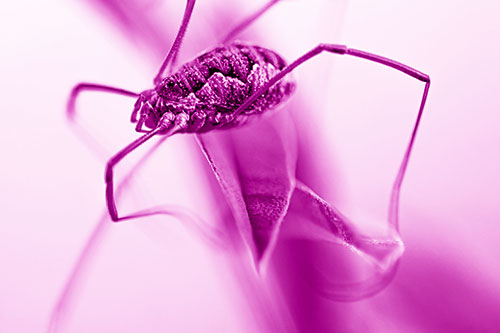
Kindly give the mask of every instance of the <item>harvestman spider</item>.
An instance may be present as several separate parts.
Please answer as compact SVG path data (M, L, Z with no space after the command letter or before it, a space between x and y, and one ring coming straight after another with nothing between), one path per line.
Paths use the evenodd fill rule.
M113 181L113 167L131 152L154 136L163 134L163 138L153 148L155 148L171 135L182 132L200 133L219 128L226 128L243 124L248 118L272 108L283 102L293 91L294 84L287 75L297 67L324 51L335 54L355 56L389 66L425 83L423 94L414 128L394 184L390 204L389 221L393 228L398 229L397 223L399 192L422 115L430 85L429 76L396 61L373 54L339 45L329 44L320 44L287 66L282 58L273 51L250 45L230 43L238 33L247 27L280 0L272 0L238 25L222 40L222 46L206 53L181 67L177 73L171 74L195 4L195 0L187 0L182 22L174 41L154 80L155 88L138 93L115 87L90 83L80 83L74 87L69 98L66 112L69 119L74 121L76 97L85 90L106 92L138 98L132 113L131 122L137 122L136 131L146 133L122 149L107 162L105 175L107 207L112 220L116 222L137 217L159 214L177 215L175 212L156 209L147 209L128 216L120 217L116 208ZM60 316L66 307L70 291L81 266L103 225L99 224L84 249L52 313L49 331L55 331ZM139 162L143 162L153 150L150 150ZM307 190L303 184L297 182L297 187ZM212 88L200 94L204 87ZM152 130L144 130L143 126L148 127Z
M131 152L154 136L161 135L167 137L176 133L200 133L219 128L228 128L243 124L247 119L274 107L286 100L293 91L294 84L287 75L296 68L324 51L335 54L359 57L391 67L425 83L424 89L415 126L395 183L391 203L397 201L399 190L426 101L430 85L429 76L406 65L381 56L335 44L320 44L287 66L283 59L273 51L256 46L237 43L231 43L234 37L280 0L273 0L238 25L223 39L222 45L183 65L176 73L172 74L172 70L195 4L195 0L188 0L183 16L182 22L174 41L154 80L155 88L138 93L119 88L91 83L80 83L73 88L68 103L67 114L70 119L74 118L76 97L83 91L88 90L107 92L137 98L131 118L131 122L137 122L136 132L146 133L122 149L107 162L105 174L107 207L112 220L116 222L136 217L166 213L161 211L147 210L123 217L119 216L116 206L114 194L113 167ZM392 214L397 213L397 205L391 205ZM151 130L144 130L144 125Z

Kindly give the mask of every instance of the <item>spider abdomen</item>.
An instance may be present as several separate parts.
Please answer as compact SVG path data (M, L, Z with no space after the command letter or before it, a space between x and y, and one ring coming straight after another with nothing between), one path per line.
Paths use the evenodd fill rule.
M205 123L200 126L199 120L196 126L191 126L188 131L204 132L216 127L233 127L247 121L248 116L262 113L277 106L286 100L293 92L295 85L289 76L279 81L240 114L234 117L232 113L249 97L286 66L284 59L273 51L259 47L238 43L225 46L221 46L203 54L182 66L173 74L163 80L156 88L158 97L166 107L157 114L158 118L169 109L168 105L175 106L174 114L183 111L191 115L196 111L198 118L205 113Z

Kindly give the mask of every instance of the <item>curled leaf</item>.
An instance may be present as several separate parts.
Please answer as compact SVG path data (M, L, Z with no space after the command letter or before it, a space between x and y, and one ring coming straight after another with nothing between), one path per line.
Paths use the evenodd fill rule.
M272 252L283 219L287 212L295 184L295 177L296 151L293 128L287 113L282 111L271 118L250 124L242 128L226 132L213 133L199 136L200 145L220 183L233 212L237 226L255 261L257 268L261 269Z
M316 243L334 244L339 245L347 249L364 262L362 266L363 270L368 271L368 277L359 278L364 274L358 274L347 282L340 282L336 280L341 262L335 263L338 259L338 249L332 246L326 247L329 249L321 259L310 258L311 262L309 266L301 269L314 270L314 274L306 274L314 277L312 281L306 281L317 293L336 301L357 301L376 294L388 285L396 273L399 261L404 251L404 245L395 229L389 227L384 235L375 237L366 235L348 218L302 183L298 181L291 199L290 208L282 230L282 239L290 239L309 240ZM327 265L314 265L315 261L322 262L331 262Z

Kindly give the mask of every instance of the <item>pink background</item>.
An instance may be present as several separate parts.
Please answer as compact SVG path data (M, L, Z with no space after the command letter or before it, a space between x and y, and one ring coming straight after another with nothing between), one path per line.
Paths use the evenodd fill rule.
M422 1L412 4L395 1L378 1L376 5L361 2L285 0L259 21L248 35L261 35L260 44L274 49L291 61L320 42L338 43L390 57L430 74L432 81L428 102L402 192L401 203L401 231L406 248L397 277L391 286L373 299L354 304L319 305L318 312L327 317L330 310L343 318L341 329L378 331L495 330L499 324L498 243L500 208L500 156L499 106L500 56L498 11L500 6L495 0L472 4L464 1ZM3 97L1 199L0 240L0 332L36 332L45 330L51 310L75 260L91 230L104 211L103 171L106 158L136 137L128 121L133 101L122 97L86 94L77 105L87 126L102 146L101 154L94 154L73 134L64 117L65 102L72 85L81 80L112 84L135 90L148 89L159 62L128 41L86 2L47 1L5 2L0 3L0 30L2 34L0 91ZM242 268L249 266L248 260L211 250L174 218L152 223L127 223L109 226L78 292L77 301L64 329L73 332L103 331L108 330L161 332L166 331L259 331L258 313L231 266L240 259ZM298 98L307 105L312 118L318 137L323 143L325 160L335 160L336 170L324 170L327 182L335 178L335 189L324 195L362 222L369 216L385 213L385 201L416 113L423 85L399 73L361 60L322 55L293 74L299 83ZM206 180L194 161L199 153L191 137L173 137L137 176L127 198L144 208L154 202L168 202L190 207L210 221L214 217ZM243 14L255 8L250 2L199 1L181 58L185 61L216 42L216 35L226 27L216 25L218 12ZM152 1L147 4L168 12L170 30L177 26L184 3L179 0L164 6Z

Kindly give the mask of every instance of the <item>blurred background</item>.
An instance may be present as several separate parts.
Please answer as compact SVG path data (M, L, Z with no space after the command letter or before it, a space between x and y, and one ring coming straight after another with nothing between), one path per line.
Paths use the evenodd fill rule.
M400 223L406 249L394 282L379 295L355 304L316 300L309 316L302 317L294 307L278 310L289 295L280 296L271 291L254 302L247 286L256 284L248 257L232 254L230 250L214 250L176 218L115 225L106 220L80 278L60 332L118 331L256 332L264 329L260 320L269 305L292 325L283 330L318 331L326 326L332 331L495 331L499 326L498 243L500 208L500 160L499 101L500 60L498 2L422 1L412 4L395 1L361 2L341 0L283 0L240 37L277 51L290 62L321 42L343 44L398 60L432 76L429 98L401 194ZM105 214L103 173L106 159L137 136L128 122L134 101L126 97L89 93L82 96L77 105L82 125L95 140L91 150L64 118L66 98L75 82L86 81L114 85L135 91L148 89L179 23L185 3L177 0L133 2L152 21L121 26L128 18L99 1L5 1L0 4L1 34L0 91L3 102L2 136L0 244L0 332L40 332L46 330L52 310L87 239ZM391 186L417 113L423 84L397 72L366 61L324 54L295 71L299 89L291 103L299 131L298 139L321 164L310 186L362 224L373 216L385 216ZM225 205L211 197L212 182L200 166L202 156L192 137L178 136L167 141L124 191L123 206L128 211L166 202L190 208L214 226L220 217L217 207ZM185 61L216 44L226 30L266 1L204 0L197 3L179 60ZM162 33L148 25L166 27Z

